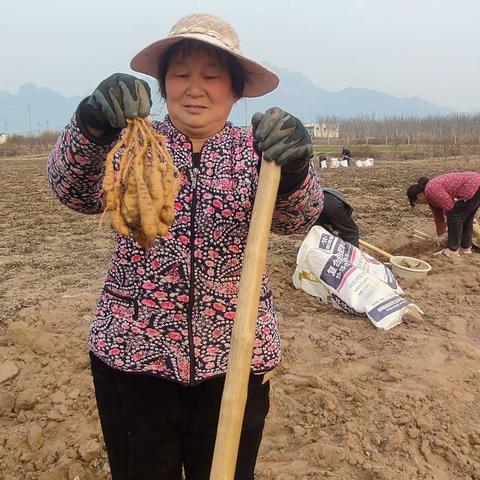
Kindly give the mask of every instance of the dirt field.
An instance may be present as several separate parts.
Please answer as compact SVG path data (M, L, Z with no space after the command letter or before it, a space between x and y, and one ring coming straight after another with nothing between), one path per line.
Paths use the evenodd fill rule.
M364 239L392 252L417 256L431 262L434 269L425 281L401 283L407 293L426 313L423 323L397 326L389 332L377 331L366 318L348 316L321 304L292 286L291 280L301 236L272 238L269 266L284 345L284 361L272 379L271 409L258 463L258 480L332 479L337 480L433 480L480 479L480 254L455 259L431 258L436 247L410 237L412 228L433 228L429 210L418 207L412 215L404 193L406 186L422 175L433 175L444 171L480 169L480 159L465 161L404 161L398 164L383 162L371 168L321 171L322 184L343 189L353 205ZM0 480L104 480L110 478L95 406L85 339L90 316L102 283L112 244L108 226L98 230L98 218L77 214L60 205L47 188L44 159L0 160L0 395Z

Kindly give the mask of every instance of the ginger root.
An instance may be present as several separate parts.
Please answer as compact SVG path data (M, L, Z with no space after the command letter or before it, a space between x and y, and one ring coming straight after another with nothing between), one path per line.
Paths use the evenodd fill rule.
M154 244L157 235L165 236L174 219L174 201L180 187L179 173L165 145L165 138L154 131L149 121L142 118L128 119L128 126L122 137L107 155L105 175L103 183L105 213L109 211L112 228L119 234L125 236L132 235L136 242L145 248ZM115 168L115 155L123 149L117 168Z

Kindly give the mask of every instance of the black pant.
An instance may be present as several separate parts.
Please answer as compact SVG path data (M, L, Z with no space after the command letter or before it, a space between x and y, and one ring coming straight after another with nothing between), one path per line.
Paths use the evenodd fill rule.
M324 197L324 204L323 209L320 215L316 220L315 225L319 225L324 227L330 231L335 230L343 240L350 243L356 247L359 247L359 229L352 217L352 208L334 195L329 193L325 192Z
M111 368L94 355L90 354L97 404L113 480L182 480L182 466L187 480L209 480L222 393L225 377L214 378L195 386L183 386L174 382L147 375L127 373ZM249 382L249 388L235 475L235 480L253 480L256 460L269 407L269 383L262 384L263 376L251 374Z
M470 199L466 201L457 201L455 204L453 209L447 214L448 234L448 247L452 250L456 250L460 247L464 248L468 248L472 246L473 226L474 218L480 206L480 189L478 189L475 195Z

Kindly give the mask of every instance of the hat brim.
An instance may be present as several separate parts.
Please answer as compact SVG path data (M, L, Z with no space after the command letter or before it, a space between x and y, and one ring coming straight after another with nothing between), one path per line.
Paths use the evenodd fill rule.
M200 41L218 48L230 54L238 60L243 67L247 75L247 79L242 97L258 97L266 94L274 90L279 85L279 79L277 75L262 65L246 57L227 48L219 41L209 36L201 34L183 34L162 39L155 42L146 47L133 57L130 64L131 69L138 72L144 73L158 79L160 61L168 48L174 44L186 38Z

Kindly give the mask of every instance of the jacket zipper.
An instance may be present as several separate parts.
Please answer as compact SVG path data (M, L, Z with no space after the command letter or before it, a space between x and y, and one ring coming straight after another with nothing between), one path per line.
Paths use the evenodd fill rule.
M195 265L195 218L197 198L197 181L200 170L200 163L201 153L193 153L192 164L192 169L190 173L192 188L192 196L190 222L191 222L190 247L190 278L189 303L187 313L187 317L189 344L190 366L190 376L189 383L191 384L195 383L195 359L193 331L193 312L195 288L194 285L195 277L195 273L194 269Z

